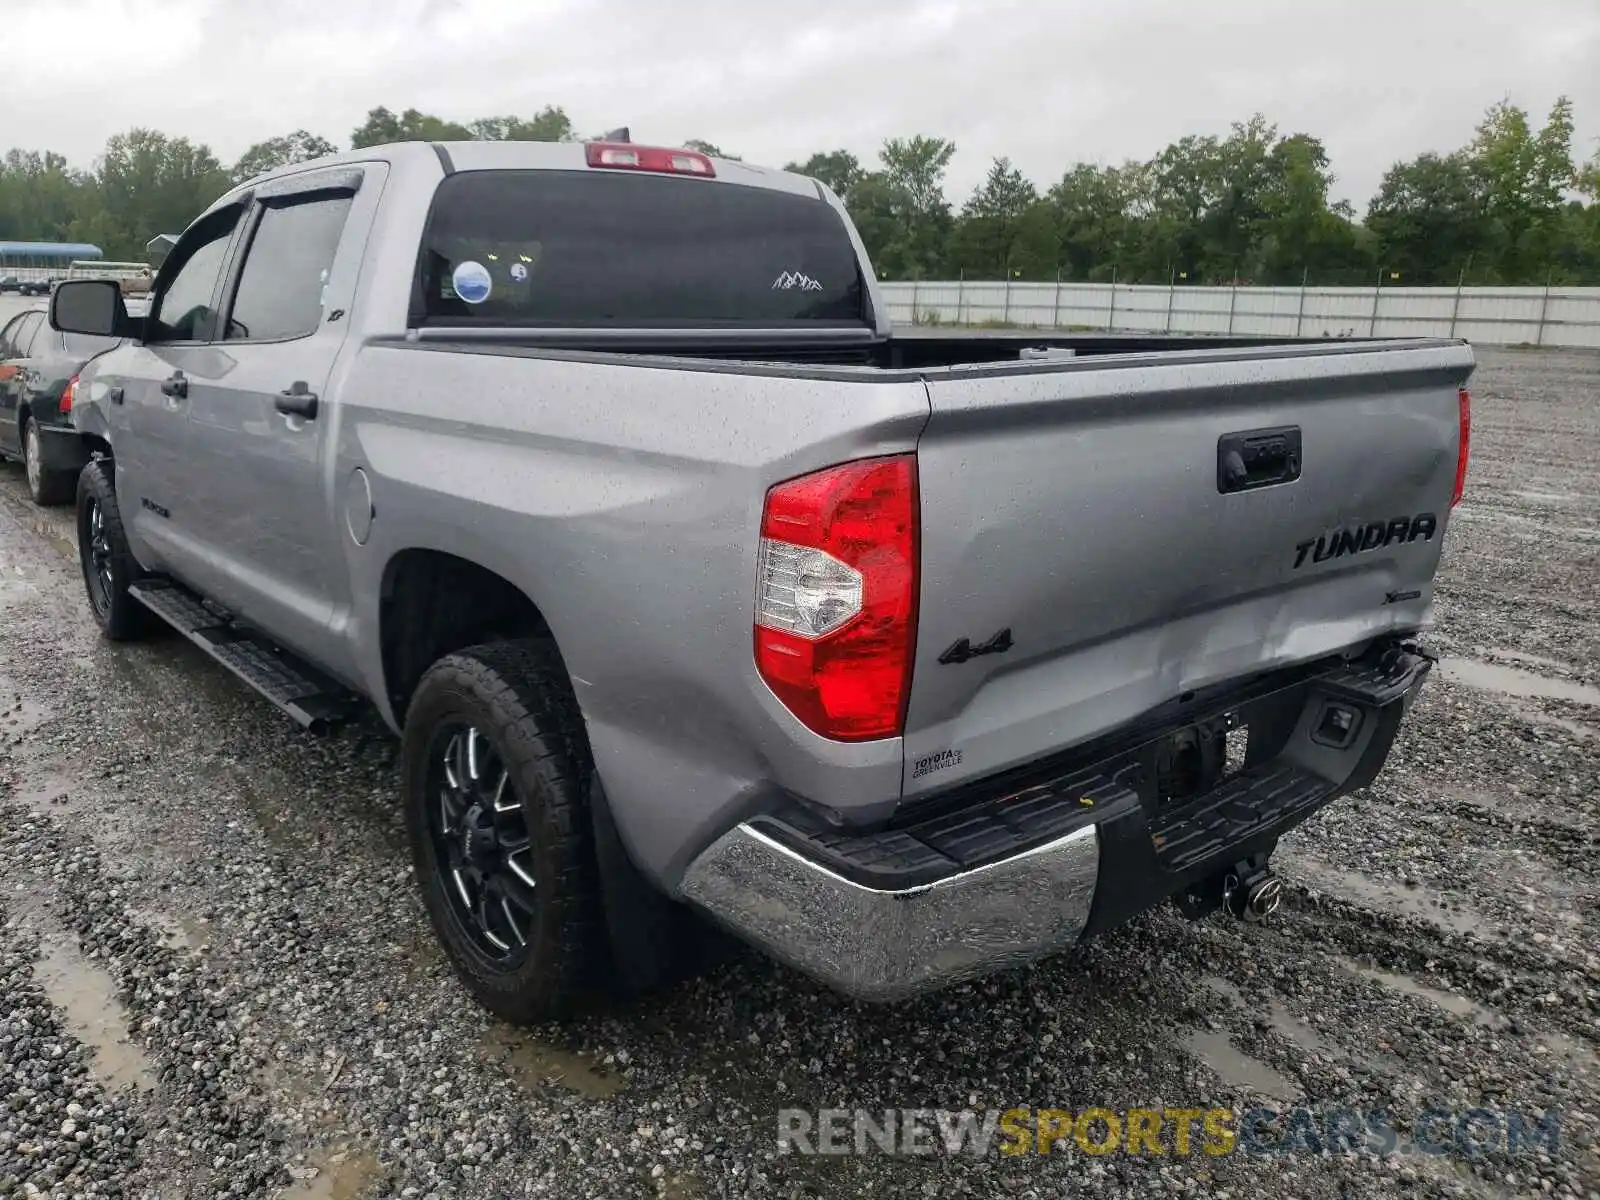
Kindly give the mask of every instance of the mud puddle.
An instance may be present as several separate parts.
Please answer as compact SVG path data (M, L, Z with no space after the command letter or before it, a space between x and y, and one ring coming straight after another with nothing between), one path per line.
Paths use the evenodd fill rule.
M510 1027L495 1023L482 1039L484 1057L487 1061L503 1066L521 1086L533 1090L543 1090L552 1086L564 1088L589 1099L605 1099L613 1096L625 1086L624 1078L591 1057L550 1045Z
M198 954L207 949L210 944L212 932L211 922L201 916L177 915L163 909L146 905L132 904L129 910L133 917L159 934L164 942L173 949L187 949Z
M1558 538L1586 541L1591 540L1600 540L1600 528L1577 525L1558 524L1522 514L1502 510L1479 507L1470 509L1464 505L1458 512L1458 516L1467 520L1501 522L1526 531L1525 536L1535 539L1541 535L1553 535Z
M42 539L54 550L67 559L76 562L79 556L75 539L71 532L70 518L54 519L32 506L31 500L20 494L14 496L7 493L0 493L6 506L19 526Z
M1490 940L1497 936L1496 927L1489 919L1471 910L1459 906L1441 907L1435 893L1373 879L1363 874L1295 853L1285 859L1286 874L1315 888L1361 906L1422 920L1449 931L1483 940Z
M1524 699L1544 699L1564 701L1586 705L1600 706L1600 689L1566 680L1555 679L1529 671L1476 660L1445 658L1440 661L1439 668L1442 678L1476 689Z
M1571 669L1570 664L1550 658L1530 653L1502 648L1496 648L1488 651L1494 659L1503 659L1529 667L1542 668L1563 672Z
M19 689L6 677L0 675L0 745L9 740L14 741L38 728L45 720L48 714L44 707L26 698Z
M94 1071L111 1092L133 1087L149 1091L156 1086L156 1074L144 1050L132 1041L125 1010L118 998L116 985L110 974L83 955L72 936L49 926L39 929L41 958L35 964L35 977L51 1001L64 1013L66 1029L93 1050Z
M29 771L10 796L12 801L36 814L48 808L72 806L76 786L68 776L48 772L42 773Z
M1327 1054L1331 1049L1314 1028L1296 1016L1275 996L1269 1003L1265 1024L1286 1040L1307 1053ZM1202 979L1202 985L1209 991L1231 1003L1234 1007L1253 1012L1259 1010L1259 1005L1246 999L1241 990L1229 980L1214 975Z
M1283 1003L1274 998L1269 1005L1268 1026L1289 1042L1307 1053L1325 1055L1331 1052L1330 1047L1312 1026L1290 1012Z
M72 561L76 561L78 557L77 545L43 521L32 523L33 531L63 557Z
M370 1152L351 1150L347 1148L311 1158L307 1164L289 1168L299 1182L277 1193L284 1200L360 1200L377 1195L379 1185L384 1182L388 1174Z
M1581 739L1600 736L1600 728L1547 713L1532 704L1523 703L1512 700L1509 706L1515 714L1530 724L1559 729Z
M1501 1015L1464 996L1429 986L1409 976L1384 971L1341 958L1336 960L1343 969L1361 978L1376 982L1392 990L1411 997L1424 1000L1453 1015L1487 1028L1502 1028L1507 1020Z
M73 818L92 825L92 835L102 846L125 845L138 838L138 813L121 803L122 797L96 786L86 786L82 780L45 764L43 755L33 753L34 746L20 743L15 760L21 774L9 799L35 817L50 820Z
M1241 1008L1249 1007L1240 988L1230 980L1221 977L1209 976L1201 980L1204 987Z
M1508 1031L1511 1023L1506 1016L1465 996L1430 986L1406 975L1387 972L1342 958L1336 960L1341 968L1356 976L1376 982L1399 993L1429 1002L1450 1014L1483 1028L1503 1033ZM1565 1033L1552 1031L1534 1033L1525 1031L1523 1036L1536 1047L1536 1052L1562 1061L1561 1071L1583 1074L1600 1071L1600 1057L1592 1046Z
M1540 503L1561 504L1576 502L1583 502L1586 498L1583 494L1574 492L1559 492L1528 490L1513 490L1510 495Z
M1563 1060L1570 1069L1580 1074L1591 1074L1600 1073L1600 1056L1593 1047L1563 1033L1546 1033L1537 1038L1541 1047L1550 1054Z
M1207 1030L1190 1030L1179 1039L1179 1045L1230 1086L1287 1102L1299 1099L1299 1089L1289 1080L1267 1064L1243 1052L1224 1033Z

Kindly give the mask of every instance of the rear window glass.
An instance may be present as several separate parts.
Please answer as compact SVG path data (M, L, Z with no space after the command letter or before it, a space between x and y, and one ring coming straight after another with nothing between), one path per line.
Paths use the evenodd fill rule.
M627 327L860 325L864 319L862 282L852 242L836 211L817 198L719 182L604 170L580 171L486 171L458 173L442 180L435 197L419 261L420 317L434 324L465 325Z

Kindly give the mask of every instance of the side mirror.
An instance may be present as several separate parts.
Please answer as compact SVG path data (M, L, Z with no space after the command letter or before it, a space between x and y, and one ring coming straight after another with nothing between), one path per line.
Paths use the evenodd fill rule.
M113 337L134 337L134 324L127 311L120 286L116 280L81 280L63 282L56 286L52 295L49 317L51 327L60 332Z

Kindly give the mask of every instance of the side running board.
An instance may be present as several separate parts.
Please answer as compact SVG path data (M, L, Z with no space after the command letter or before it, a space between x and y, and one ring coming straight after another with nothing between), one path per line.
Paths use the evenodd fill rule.
M206 604L198 595L167 579L148 579L129 586L129 593L307 730L321 734L352 715L359 705L355 696L319 672Z

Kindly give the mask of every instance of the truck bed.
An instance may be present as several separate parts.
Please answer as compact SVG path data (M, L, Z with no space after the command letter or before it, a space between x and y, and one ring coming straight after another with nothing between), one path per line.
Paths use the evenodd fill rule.
M922 370L1020 361L1204 352L1289 351L1306 347L1328 352L1342 346L1357 350L1377 344L1377 339L1094 333L958 331L910 328L880 338L867 330L778 331L754 329L749 331L664 329L657 335L636 330L474 329L443 326L416 330L416 339L430 348L503 352L518 350L687 357L718 360L873 367L886 370Z
M590 684L579 696L630 696L621 712L587 714L662 745L661 714L701 695L694 717L666 717L673 738L704 739L708 728L742 728L719 745L757 744L778 762L722 764L742 780L776 769L797 792L827 796L841 811L948 787L1092 739L1192 690L1362 648L1376 638L1426 627L1457 466L1458 394L1474 363L1465 343L1441 341L1218 342L1203 338L1140 339L1059 337L1050 341L1101 352L1052 360L996 361L997 345L1019 350L1031 337L897 338L862 351L891 356L902 346L943 365L896 369L853 363L778 361L793 345L749 345L744 361L717 360L679 342L671 355L619 340L605 351L425 333L363 352L346 395L384 398L383 410L349 414L380 476L423 468L426 492L470 490L484 513L473 532L512 543L541 565L546 612ZM804 760L771 730L784 725L741 640L703 636L749 622L761 494L771 485L836 461L915 450L918 462L921 567L916 646L902 745L829 750L812 738ZM1225 490L1220 478L1229 445L1280 429L1297 436L1294 477ZM606 629L659 626L667 613L684 614L658 642L684 651L654 677L637 655L617 654ZM455 398L447 415L429 416L425 397L448 388ZM684 830L660 827L664 874ZM984 648L1007 632L1006 649L963 659L952 647ZM595 621L596 577L615 611ZM596 737L596 753L607 763L611 739ZM454 461L448 480L430 464Z

